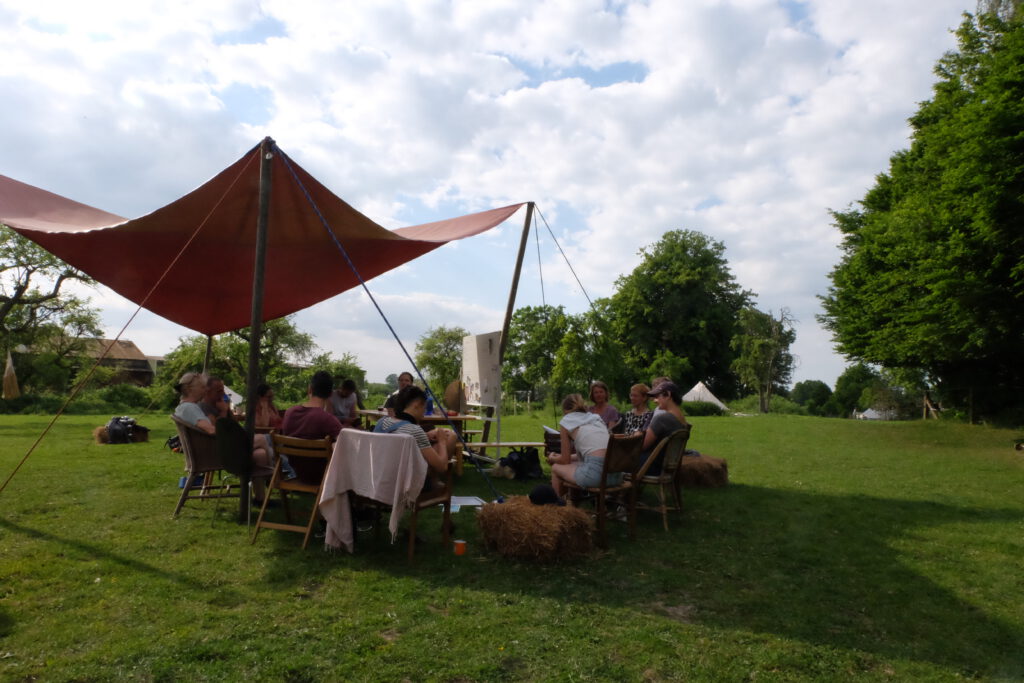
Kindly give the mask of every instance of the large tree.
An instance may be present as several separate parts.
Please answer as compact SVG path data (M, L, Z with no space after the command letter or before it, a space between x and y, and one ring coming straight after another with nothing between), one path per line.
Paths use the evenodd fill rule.
M97 313L86 300L67 291L67 285L72 282L93 285L93 280L6 226L0 225L0 353L24 345L33 355L26 367L28 375L22 379L27 386L33 387L32 373L42 384L38 387L64 391L71 367L69 359L82 350L81 336L96 336L100 332Z
M790 394L790 399L805 408L810 415L823 415L825 406L832 395L832 390L825 382L818 380L805 380L795 384Z
M730 344L737 355L732 366L739 379L745 386L758 394L760 411L764 413L769 412L771 396L787 386L793 371L794 361L790 348L796 338L792 317L787 309L782 309L777 318L770 312L766 313L750 306L739 312L738 331Z
M443 393L447 385L461 377L463 338L471 333L460 327L449 327L442 325L430 329L419 338L415 351L415 360L418 366L425 371L426 377L435 392Z
M865 409L871 406L866 401L870 394L869 390L882 380L880 373L873 368L864 363L857 363L848 367L837 379L835 388L824 408L826 414L838 417L851 417L855 409Z
M641 378L660 373L668 360L677 369L673 379L681 385L690 385L698 381L706 381L715 393L727 397L735 393L735 380L731 368L734 353L730 345L736 329L737 316L749 301L750 294L739 287L730 271L724 255L724 245L699 232L676 230L668 232L654 245L641 249L642 261L630 274L619 278L610 304L615 335L622 342L626 362Z
M351 374L357 383L361 381L362 371L347 353L338 362L328 354L315 355L318 350L310 334L297 329L290 316L266 322L263 326L259 355L260 376L271 385L282 402L294 401L304 396L310 373L299 369L313 366L314 361L320 363L313 368ZM208 368L209 374L220 377L232 388L242 391L246 384L249 353L248 328L213 337L211 362ZM206 347L206 336L197 335L182 338L178 346L167 355L155 382L162 388L162 398L168 398L170 390L185 371L202 369ZM343 363L343 368L335 368L333 363Z
M1003 11L1006 20L995 13L967 16L957 32L959 49L946 54L937 64L934 94L910 120L913 131L910 149L897 153L857 208L835 213L835 224L843 234L842 259L833 271L821 321L832 331L839 350L847 356L890 368L920 368L938 383L940 393L948 403L967 405L973 398L981 412L992 414L1009 401L1020 407L1019 388L1024 381L1024 363L1019 362L1024 343L1024 184L1024 17Z
M503 368L506 385L511 390L531 391L535 397L542 397L549 388L557 351L568 328L569 318L564 308L544 305L523 307L515 310L510 322L509 341L506 351Z

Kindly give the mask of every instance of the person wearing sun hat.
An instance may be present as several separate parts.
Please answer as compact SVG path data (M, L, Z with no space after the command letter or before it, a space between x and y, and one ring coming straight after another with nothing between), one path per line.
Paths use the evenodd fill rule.
M655 412L645 433L641 462L645 462L661 440L688 423L680 407L682 400L682 394L677 385L670 381L660 381L647 395L655 400L660 410ZM652 475L660 474L661 470L660 458L649 466L647 474Z

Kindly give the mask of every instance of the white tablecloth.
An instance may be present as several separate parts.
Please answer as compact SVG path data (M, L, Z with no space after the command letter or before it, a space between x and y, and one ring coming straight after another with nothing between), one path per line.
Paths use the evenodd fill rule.
M343 429L339 435L327 473L320 501L320 510L327 523L326 545L331 548L344 548L352 553L354 540L348 492L390 505L392 509L388 525L394 542L400 519L406 508L412 506L419 495L426 477L428 466L418 448L414 437L406 434L381 434L352 429Z

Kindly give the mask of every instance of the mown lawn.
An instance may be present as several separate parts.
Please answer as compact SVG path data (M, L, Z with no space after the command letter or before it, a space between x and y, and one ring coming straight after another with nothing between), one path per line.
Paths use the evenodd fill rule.
M1012 449L1013 432L943 423L871 423L798 417L696 418L691 447L729 460L732 483L727 489L687 492L685 513L666 535L656 514L641 516L637 541L629 542L623 524L611 523L610 549L584 562L551 566L514 563L483 552L469 508L456 515L457 535L470 543L466 557L439 551L439 516L427 516L422 525L427 541L413 566L405 562L404 547L361 535L355 555L299 550L300 535L264 531L254 546L234 519L235 506L191 503L172 521L182 460L161 446L171 431L166 415L139 419L155 430L150 444L110 447L91 443L91 430L104 417L66 416L0 497L0 680L481 680L888 680L1024 680L1024 459ZM0 478L5 478L48 420L41 417L0 417ZM505 438L537 438L544 418L510 418ZM469 470L456 492L491 497L479 474ZM505 495L528 491L530 485L495 481Z

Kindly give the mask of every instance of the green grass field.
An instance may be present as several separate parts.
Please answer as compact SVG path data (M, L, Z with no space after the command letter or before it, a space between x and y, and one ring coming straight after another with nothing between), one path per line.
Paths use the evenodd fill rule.
M470 542L466 557L439 549L439 514L428 514L420 525L427 542L410 566L403 547L360 534L355 555L300 549L301 536L269 531L251 546L233 504L191 503L172 521L182 460L161 445L172 431L165 415L139 418L154 430L149 445L96 446L90 432L104 417L64 417L0 497L0 679L7 681L176 680L388 681L597 680L1023 680L1024 672L1024 459L1012 449L1013 432L945 423L871 423L798 417L695 418L691 447L729 460L732 484L726 489L686 492L685 512L666 534L656 513L641 514L635 543L621 523L610 523L610 549L583 562L550 566L511 562L482 551L471 508L456 514L457 536ZM43 417L0 417L0 477L6 477L47 422ZM539 438L540 417L509 419L505 438ZM480 476L471 469L458 484L457 493L491 497ZM525 493L531 485L497 480L502 494Z

